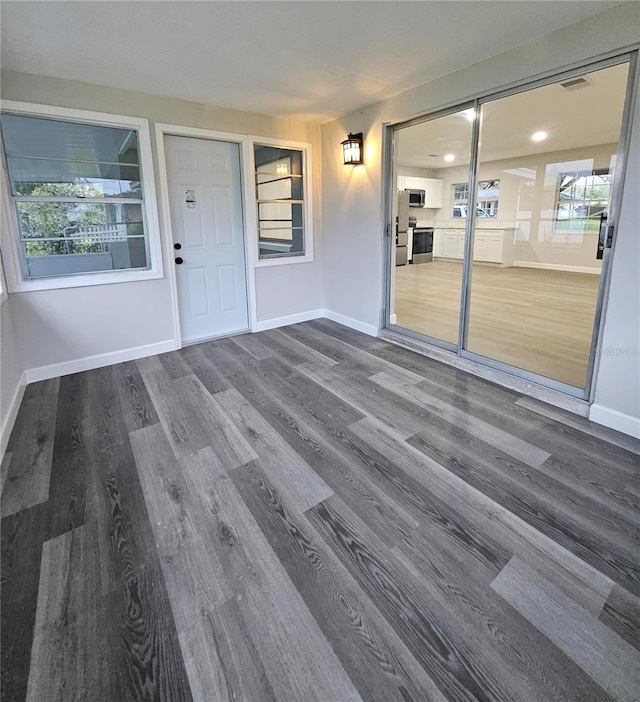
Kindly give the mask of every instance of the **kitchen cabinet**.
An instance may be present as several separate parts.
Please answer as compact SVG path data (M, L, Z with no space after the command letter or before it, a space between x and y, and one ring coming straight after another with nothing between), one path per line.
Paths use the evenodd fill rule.
M425 190L425 208L432 208L437 209L442 207L443 191L443 180L434 178L426 178L411 176L398 176L397 181L397 186L398 190Z
M479 262L495 263L505 266L513 266L515 239L515 229L511 228L491 229L476 230L474 240L473 262ZM434 232L434 258L463 259L464 255L465 230L460 228L436 228Z

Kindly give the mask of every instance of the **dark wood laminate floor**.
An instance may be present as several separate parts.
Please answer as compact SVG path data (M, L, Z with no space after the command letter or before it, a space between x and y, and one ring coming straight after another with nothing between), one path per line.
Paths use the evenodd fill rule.
M203 344L175 352L28 386L4 460L2 506L2 700L119 702L127 700L287 702L535 700L571 701L640 700L640 442L394 346L324 320Z

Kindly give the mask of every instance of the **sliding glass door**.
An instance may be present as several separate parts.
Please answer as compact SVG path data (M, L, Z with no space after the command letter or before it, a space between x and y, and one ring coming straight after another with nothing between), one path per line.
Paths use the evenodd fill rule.
M580 397L588 393L608 259L605 238L615 216L614 196L620 184L620 142L628 93L630 59L626 57L588 71L475 102L473 106L393 128L393 196L401 198L403 190L437 190L441 195L409 210L412 215L407 263L394 259L389 327L457 351L460 355ZM416 256L417 231L432 230L432 249L429 256Z
M472 147L473 107L410 126L398 131L396 141L397 166L395 176L397 191L395 197L401 200L406 190L415 197L408 210L409 221L405 221L400 209L395 228L400 232L396 241L404 241L400 233L407 228L407 262L401 257L395 256L395 325L452 346L458 343L463 266L464 220L458 217L446 230L435 229L434 217L442 209L445 196L441 171L446 167L448 173L456 173L456 179L465 181L468 177ZM440 258L439 265L433 266L434 255Z

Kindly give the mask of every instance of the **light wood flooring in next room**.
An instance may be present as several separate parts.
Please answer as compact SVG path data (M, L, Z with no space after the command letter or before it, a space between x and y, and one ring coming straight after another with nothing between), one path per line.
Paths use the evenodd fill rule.
M2 699L8 702L124 702L130 700L228 702L459 702L482 701L629 702L640 699L640 442L406 350L321 319L267 332L214 341L175 352L29 385L3 462L2 527Z
M473 352L581 388L585 385L600 275L516 267L503 268L487 265L473 264L467 349ZM395 309L398 326L453 343L457 343L461 292L462 264L454 261L440 261L396 267Z

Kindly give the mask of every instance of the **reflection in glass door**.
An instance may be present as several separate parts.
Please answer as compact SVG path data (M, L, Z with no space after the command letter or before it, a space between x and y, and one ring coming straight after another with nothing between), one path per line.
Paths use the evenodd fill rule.
M628 96L630 57L626 56L580 74L573 72L563 79L481 100L445 115L393 126L392 216L397 240L391 251L388 322L391 327L452 350L460 355L580 397L588 397L608 262L608 249L602 245L615 213L622 176L617 159ZM411 203L407 217L404 207L405 190Z
M465 350L577 388L586 388L602 265L598 255L598 236L609 211L628 77L628 62L492 101L482 105L477 174L481 182L499 183L498 214L493 220L484 214L488 208L478 192L478 213L474 222L470 286Z

